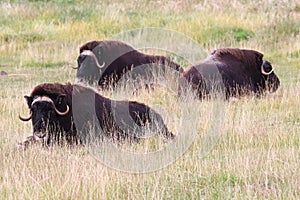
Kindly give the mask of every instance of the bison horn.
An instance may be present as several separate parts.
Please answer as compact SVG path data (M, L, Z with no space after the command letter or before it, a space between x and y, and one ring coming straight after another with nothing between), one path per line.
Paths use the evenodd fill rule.
M69 106L67 104L67 108L66 111L62 112L61 112L56 108L54 104L52 104L53 108L57 114L62 116L68 114L69 110Z
M99 65L98 60L97 63L98 68L100 68L100 69L104 67L105 66L105 62L104 61L102 65Z
M93 57L94 61L95 59L96 64L99 69L103 68L105 66L105 62L104 61L102 65L99 64L97 57L93 51L89 50L86 50L82 52L81 55L84 55Z
M44 101L50 103L52 107L58 115L62 115L62 116L67 114L69 112L69 108L68 104L67 107L66 111L62 112L59 111L56 107L53 101L49 97L45 96L42 96L37 98L32 102L31 106L32 105L37 102Z
M95 55L94 53L93 56L96 62L97 67L100 69L104 67L105 66L105 62L104 61L102 65L100 65L96 56Z
M272 70L270 72L266 72L264 69L264 66L265 62L264 60L261 66L261 72L262 74L267 76L271 74L273 71L273 67Z
M78 69L78 67L74 67L72 66L73 69Z
M19 115L19 119L23 121L29 121L32 117L32 113L30 111L30 116L26 118L22 117Z

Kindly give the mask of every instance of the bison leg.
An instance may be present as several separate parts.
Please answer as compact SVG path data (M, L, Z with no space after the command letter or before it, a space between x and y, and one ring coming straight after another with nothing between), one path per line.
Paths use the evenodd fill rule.
M20 149L26 150L29 146L30 145L37 143L40 143L40 141L38 141L33 137L35 136L31 136L27 137L25 141L21 142L18 143L17 148Z

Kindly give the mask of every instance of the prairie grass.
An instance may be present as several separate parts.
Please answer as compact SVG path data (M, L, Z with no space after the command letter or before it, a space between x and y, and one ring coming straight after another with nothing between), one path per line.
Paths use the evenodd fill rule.
M300 3L294 0L274 1L225 0L221 1L123 1L91 1L87 2L74 0L32 1L1 1L0 6L0 71L6 71L9 75L0 77L1 88L0 95L0 199L300 199L300 43ZM200 121L196 121L199 132L194 143L182 157L167 167L152 173L134 174L120 172L107 167L93 157L84 146L47 148L33 146L25 151L14 151L16 144L32 134L31 124L18 121L18 114L26 115L28 111L23 96L29 94L35 85L46 82L74 82L76 73L70 66L76 66L76 60L79 52L78 47L87 41L108 39L119 32L142 27L160 27L178 31L197 41L207 52L225 46L254 49L264 53L266 59L271 61L282 84L277 92L258 98L253 96L243 97L235 101L224 101L224 118L217 142L208 155L201 157L202 137L213 122L209 117L213 103L209 101L196 101L194 106L199 108ZM161 113L166 120L168 125L177 134L178 118L176 104L171 98L162 96L163 90L151 93L143 92L136 96L130 96L126 98L143 102L151 106L159 105L165 110ZM111 91L99 91L106 96L112 97ZM183 62L183 67L188 67L188 63ZM186 129L191 128L186 123Z

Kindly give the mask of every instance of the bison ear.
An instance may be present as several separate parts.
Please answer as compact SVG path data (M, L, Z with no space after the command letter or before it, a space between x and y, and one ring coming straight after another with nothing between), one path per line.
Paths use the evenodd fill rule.
M264 55L262 53L258 52L256 52L257 60L262 63L263 61L263 57Z
M57 96L56 100L56 104L59 105L60 105L65 102L66 96L67 95L63 94L58 96Z
M31 107L31 105L33 101L33 97L29 96L24 96L25 99L27 103L29 110Z

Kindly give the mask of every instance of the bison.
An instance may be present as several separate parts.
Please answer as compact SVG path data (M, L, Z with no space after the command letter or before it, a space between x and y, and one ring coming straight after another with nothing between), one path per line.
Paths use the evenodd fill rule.
M263 54L253 50L233 48L222 48L213 51L203 62L190 67L185 71L183 73L183 80L187 82L196 92L196 95L200 98L204 98L209 96L214 85L220 89L220 87L227 98L231 96L236 97L252 93L261 94L266 91L273 92L277 90L280 84L280 82L277 76L274 72L273 68L270 62L266 60L263 60ZM181 92L183 86L181 86Z
M156 131L166 139L172 139L176 137L168 130L161 116L147 105L134 101L115 101L100 95L91 88L79 85L53 83L46 83L35 86L30 96L25 96L26 101L30 112L30 117L18 117L23 121L32 121L33 131L33 135L27 139L33 141L40 141L44 144L48 145L54 142L66 141L68 144L81 143L86 144L90 129L86 129L85 125L91 125L93 120L97 120L96 124L100 124L98 128L99 132L94 134L98 137L106 136L116 141L125 141L122 139L133 138L136 142L143 136L138 129L133 129L134 125L138 128L149 127L149 130ZM25 141L22 145L26 146L29 141ZM158 129L153 130L154 127Z
M82 80L87 81L90 83L96 81L101 88L107 88L111 86L115 86L118 80L127 72L137 67L143 67L143 69L149 69L151 65L155 64L159 64L165 68L170 68L181 73L183 72L183 68L179 65L167 58L163 56L145 54L138 51L129 45L125 43L118 41L106 40L108 41L92 41L87 43L80 47L80 54L77 60L78 64L77 71L77 80Z

